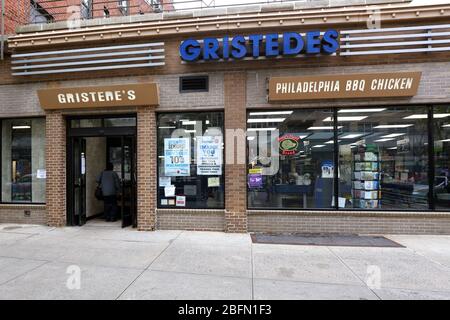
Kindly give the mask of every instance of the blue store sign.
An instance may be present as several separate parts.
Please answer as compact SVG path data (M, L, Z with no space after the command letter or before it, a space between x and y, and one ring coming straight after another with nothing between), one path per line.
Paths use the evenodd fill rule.
M185 61L192 62L198 60L203 60L207 61L225 59L242 59L247 56L252 56L254 59L262 56L268 57L285 56L287 57L302 54L312 55L325 54L332 54L336 52L339 47L339 32L333 29L325 31L322 36L320 31L312 31L308 32L304 35L294 32L288 32L281 34L254 34L247 37L240 35L232 37L226 36L220 40L216 38L206 38L201 41L193 39L185 40L180 46L180 56Z

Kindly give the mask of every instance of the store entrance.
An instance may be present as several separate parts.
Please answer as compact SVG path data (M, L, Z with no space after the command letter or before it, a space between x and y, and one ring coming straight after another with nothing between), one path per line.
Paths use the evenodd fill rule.
M69 226L81 226L87 223L101 223L101 225L113 226L120 225L124 228L131 226L137 228L136 177L136 140L135 127L109 127L73 128L73 120L70 125L67 149L67 167L68 171L67 182L68 199L67 208L67 221ZM100 183L104 192L103 199L98 199L97 185Z

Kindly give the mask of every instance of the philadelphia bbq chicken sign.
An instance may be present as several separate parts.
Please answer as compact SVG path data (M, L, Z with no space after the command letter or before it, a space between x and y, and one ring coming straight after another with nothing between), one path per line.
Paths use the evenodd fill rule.
M202 40L189 39L182 42L180 46L180 55L182 59L187 62L193 62L199 60L209 61L235 59L239 60L249 56L255 58L261 57L294 56L301 54L313 55L324 54L328 55L335 53L339 47L339 33L335 30L331 29L322 33L319 31L310 31L303 34L295 32L288 32L281 34L254 34L247 37L239 35L233 37L225 36L221 39L213 38L206 38Z

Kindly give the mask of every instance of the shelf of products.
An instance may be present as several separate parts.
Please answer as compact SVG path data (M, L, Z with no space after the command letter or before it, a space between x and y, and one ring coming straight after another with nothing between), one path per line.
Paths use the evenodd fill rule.
M361 145L356 147L352 154L353 165L352 192L353 204L354 208L369 209L380 208L381 205L380 200L381 193L380 188L380 167L378 147L375 145Z

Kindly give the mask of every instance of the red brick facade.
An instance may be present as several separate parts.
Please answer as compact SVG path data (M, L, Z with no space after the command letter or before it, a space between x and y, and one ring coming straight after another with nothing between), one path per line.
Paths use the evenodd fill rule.
M146 107L138 108L137 119L137 185L137 204L138 228L142 231L150 231L155 230L156 224L156 202L157 166L156 119L156 114L153 108Z
M62 113L58 111L46 113L46 168L47 172L46 191L46 203L48 218L48 225L57 227L66 226L66 124L65 119Z

